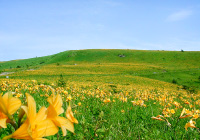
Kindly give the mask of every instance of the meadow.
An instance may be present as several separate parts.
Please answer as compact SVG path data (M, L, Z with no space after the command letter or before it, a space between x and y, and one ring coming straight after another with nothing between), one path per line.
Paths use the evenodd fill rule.
M63 132L60 127L57 134L45 137L47 139L117 139L200 139L200 123L199 119L200 109L200 52L156 51L124 50L81 50L77 51L68 51L49 56L32 58L23 60L16 60L0 63L0 72L15 72L10 75L0 75L0 92L2 96L11 91L14 97L20 99L23 105L27 105L27 94L31 95L34 99L36 103L36 108L37 112L44 105L47 109L50 105L49 99L53 95L61 95L63 103L62 106L65 111L71 106L74 117L78 120L78 124L74 124L74 133L67 131L66 136L63 136ZM7 123L7 128L0 128L0 139L11 134L15 131L11 123ZM13 115L17 123L20 121L17 118L20 109ZM59 115L66 118L65 112ZM28 115L23 116L25 122Z

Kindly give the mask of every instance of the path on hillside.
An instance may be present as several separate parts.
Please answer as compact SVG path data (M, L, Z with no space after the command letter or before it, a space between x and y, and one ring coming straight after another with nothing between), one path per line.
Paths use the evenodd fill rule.
M0 75L0 76L7 75L14 73L16 72L2 72Z

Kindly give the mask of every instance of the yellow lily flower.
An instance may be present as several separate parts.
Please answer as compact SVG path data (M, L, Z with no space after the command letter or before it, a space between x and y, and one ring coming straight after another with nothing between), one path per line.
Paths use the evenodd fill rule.
M64 112L64 109L62 107L63 101L62 103L62 98L59 93L58 95L57 93L56 97L53 93L52 96L49 97L47 101L50 103L50 104L47 110L48 110L47 118L53 121L56 126L61 127L63 134L64 137L66 134L66 129L74 133L74 128L73 123L69 122L71 121L63 117L58 116Z
M155 117L154 116L150 118L157 120L164 121L162 118L164 117L161 115L159 115Z
M59 93L58 95L57 93L56 97L54 93L53 92L52 96L48 97L47 102L48 100L49 104L51 104L55 109L57 114L59 115L63 113L64 111L63 107L62 109L63 101L62 103L62 98Z
M180 117L184 116L183 115L186 111L186 109L184 107L181 113Z
M168 126L172 126L171 125L167 119L161 115L159 115L155 117L154 116L150 118L161 121L166 121Z
M2 97L0 94L0 127L5 128L7 128L6 123L7 121L8 123L9 119L11 116L12 115L19 109L21 105L21 101L17 98L13 97L11 92L9 92L5 93Z
M71 106L68 106L66 113L66 117L71 121L69 122L76 123L77 125L78 122L76 118L74 118L73 113L71 109Z
M178 118L183 118L192 117L194 115L190 114L187 114Z
M79 101L78 106L81 106L81 102L80 103Z
M185 127L186 131L188 127L194 128L198 128L195 126L196 122L191 119L188 123L186 123Z
M194 114L193 117L193 119L195 119L199 118L199 115L198 114Z
M181 104L175 101L174 102L173 104L177 107L181 106L179 105Z
M175 114L175 110L173 109L170 110L171 114Z
M110 98L105 98L107 99L103 99L105 100L102 102L107 103L111 102Z
M189 111L189 114L187 114L183 116L183 114L188 113L188 112L184 107L179 118L185 118L193 116L192 115Z
M55 125L51 120L47 119L47 109L44 107L41 108L37 114L36 111L36 104L32 96L30 96L27 92L26 94L28 106L22 106L22 107L25 112L27 116L27 118L25 122L11 135L4 137L3 140L5 140L11 138L19 139L38 140L46 140L42 137L53 135L57 133L58 132L58 128Z

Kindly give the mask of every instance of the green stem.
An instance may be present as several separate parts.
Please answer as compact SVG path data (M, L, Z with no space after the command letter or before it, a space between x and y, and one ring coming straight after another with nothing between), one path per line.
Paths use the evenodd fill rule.
M57 140L59 140L59 134L57 132Z
M18 128L21 124L21 122L22 118L19 118L18 123Z
M10 123L15 129L16 131L18 127L17 126L16 122L12 116L10 115L8 115L9 121L10 119Z

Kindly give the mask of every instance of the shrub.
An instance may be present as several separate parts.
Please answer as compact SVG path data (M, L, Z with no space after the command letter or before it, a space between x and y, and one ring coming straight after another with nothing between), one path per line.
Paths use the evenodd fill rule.
M41 64L46 63L43 61L41 62L39 63Z
M172 81L173 84L177 84L177 82L174 78Z
M61 73L60 78L57 82L57 85L60 87L65 87L66 85L66 83L63 78L63 75Z
M182 85L182 89L187 90L189 89L189 87L185 85Z

